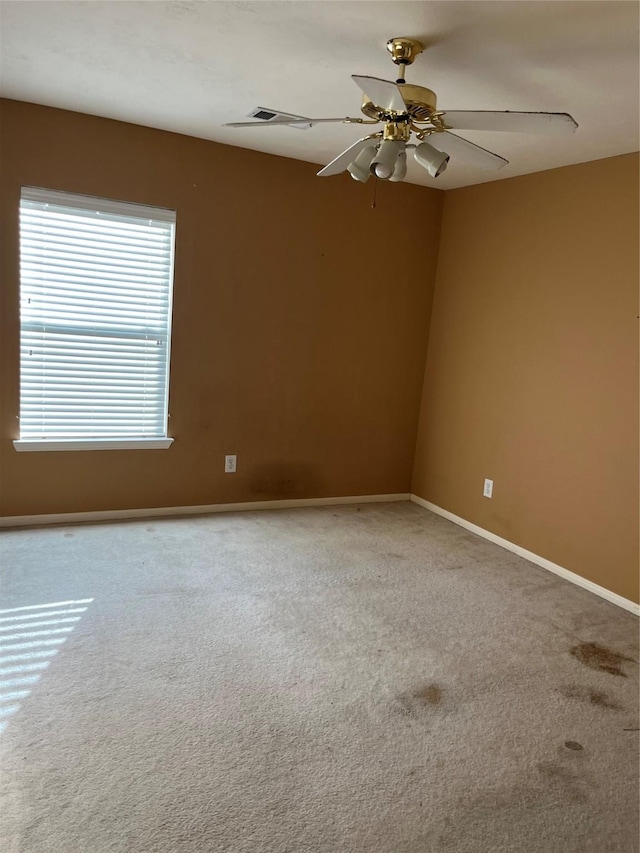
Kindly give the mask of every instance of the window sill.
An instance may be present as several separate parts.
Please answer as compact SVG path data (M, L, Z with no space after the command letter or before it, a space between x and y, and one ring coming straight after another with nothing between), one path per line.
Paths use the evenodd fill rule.
M174 438L134 438L112 439L79 439L41 440L19 439L13 441L14 448L20 452L61 451L127 450L150 449L167 449L172 445Z

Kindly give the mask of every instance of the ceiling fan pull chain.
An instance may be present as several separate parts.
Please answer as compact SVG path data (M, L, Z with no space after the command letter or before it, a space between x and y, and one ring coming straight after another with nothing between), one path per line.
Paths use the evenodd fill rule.
M376 196L378 180L377 176L374 175L374 182L373 199L371 207L374 209L376 208Z

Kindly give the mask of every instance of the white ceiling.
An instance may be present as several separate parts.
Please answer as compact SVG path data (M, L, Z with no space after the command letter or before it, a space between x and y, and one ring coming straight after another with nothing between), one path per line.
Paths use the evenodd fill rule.
M384 46L391 36L418 37L428 48L407 71L407 80L436 90L439 109L525 110L570 112L580 125L573 137L470 132L459 134L509 159L511 164L498 172L486 172L452 161L445 173L435 180L413 162L407 178L412 183L448 189L636 151L639 146L639 5L635 2L482 0L433 2L308 0L282 2L152 1L70 2L15 0L0 3L0 94L7 97L131 122L325 165L367 131L355 125L320 125L305 131L288 128L231 129L222 127L223 122L243 120L254 107L260 106L312 117L359 116L361 94L349 76L357 74L396 79L396 70Z

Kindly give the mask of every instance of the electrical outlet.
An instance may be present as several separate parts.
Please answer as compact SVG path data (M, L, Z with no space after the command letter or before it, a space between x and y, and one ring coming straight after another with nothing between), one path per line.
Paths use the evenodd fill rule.
M493 484L493 480L489 479L485 479L484 482L483 496L488 498L492 498Z
M225 455L225 473L235 473L237 469L237 455Z

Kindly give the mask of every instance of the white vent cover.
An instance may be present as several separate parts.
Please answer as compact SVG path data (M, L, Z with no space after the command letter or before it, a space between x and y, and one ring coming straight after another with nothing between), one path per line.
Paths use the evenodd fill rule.
M291 114L283 113L279 111L267 108L257 107L249 113L248 117L256 119L263 120L267 123L276 121L283 122L290 122L289 126L303 130L309 129L312 125L309 119L305 117Z

